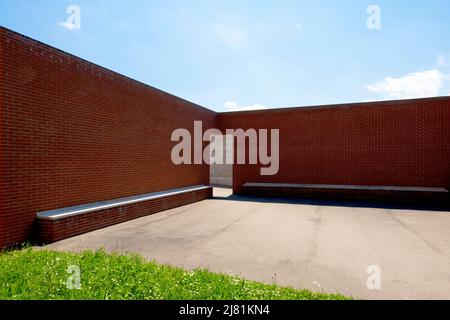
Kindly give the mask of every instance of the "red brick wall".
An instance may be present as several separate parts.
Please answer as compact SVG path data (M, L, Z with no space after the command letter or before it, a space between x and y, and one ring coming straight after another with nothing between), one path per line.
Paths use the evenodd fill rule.
M260 176L259 165L235 165L233 169L233 185L235 193L239 193L243 184L249 182L293 183L306 184L332 184L433 187L450 187L450 97L331 106L225 113L219 114L219 127L223 130L227 128L280 129L280 172L274 176Z
M6 94L3 88L5 84L5 73L6 68L4 56L4 49L5 35L4 31L0 27L0 203L3 198L6 191L5 188L5 184L3 181L3 174L4 170L1 164L3 161L4 153L2 149L3 141L3 134L1 134L3 126L2 119L3 101ZM0 208L0 251L6 242L7 222L7 217Z
M192 128L194 120L202 120L204 129L218 125L222 129L231 128L280 129L280 170L276 176L259 176L260 165L236 165L233 169L233 188L238 194L244 182L266 182L444 187L450 187L450 98L439 98L319 107L285 109L219 114L213 112L0 27L0 248L32 238L36 223L36 212L69 206L209 182L209 169L206 165L174 166L169 158L174 143L170 141L171 132L177 128Z
M193 120L202 120L204 128L216 127L216 113L113 72L0 27L0 126L1 130L0 143L0 248L31 239L36 222L36 212L92 202L199 184L209 184L209 169L208 165L184 166L173 166L170 157L171 149L175 143L170 140L172 131L177 128L193 128Z

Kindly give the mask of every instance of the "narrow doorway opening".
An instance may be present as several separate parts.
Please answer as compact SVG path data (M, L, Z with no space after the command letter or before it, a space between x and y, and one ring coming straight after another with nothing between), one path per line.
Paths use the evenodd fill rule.
M215 135L211 137L212 144L213 142L215 146L211 152L212 162L210 166L210 183L212 186L219 187L232 188L233 182L233 158L234 160L233 148L234 142L233 144L234 135Z

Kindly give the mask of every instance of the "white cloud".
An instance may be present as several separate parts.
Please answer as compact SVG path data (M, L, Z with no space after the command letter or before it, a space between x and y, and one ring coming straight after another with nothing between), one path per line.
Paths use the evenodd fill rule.
M378 100L370 98L366 98L368 99L365 99L361 102L374 102L378 101Z
M229 46L235 48L239 48L243 46L247 42L248 38L247 34L239 28L235 26L228 26L218 25L214 27L214 32L219 39L224 43Z
M438 69L421 72L411 73L399 78L394 78L388 77L383 80L372 85L367 86L367 89L372 92L378 92L387 94L389 98L396 99L404 99L415 98L432 97L438 95L443 85L443 81L445 77L439 70Z
M268 107L260 104L255 104L247 106L238 106L236 102L232 101L228 101L226 102L225 102L224 106L228 112L238 111L242 111L261 110L268 109Z
M58 25L69 30L73 30L77 29L77 28L76 24L74 24L66 22L59 22Z

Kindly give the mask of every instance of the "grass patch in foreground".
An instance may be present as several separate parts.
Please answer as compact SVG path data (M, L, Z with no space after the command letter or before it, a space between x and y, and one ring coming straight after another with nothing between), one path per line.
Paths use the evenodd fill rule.
M236 277L214 273L204 270L196 270L188 272L178 268L146 261L137 255L127 255L109 254L101 250L95 252L87 251L80 254L29 249L0 253L0 299L34 299L38 300L61 299L151 299L173 300L198 299L248 300L261 299L267 300L280 299L315 299L319 300L332 299L345 299L345 297L335 294L314 293L306 290L298 290L244 280ZM80 269L81 289L67 289L67 280L72 275L68 271L69 266L76 266L69 271ZM76 284L76 274L72 279L69 283Z

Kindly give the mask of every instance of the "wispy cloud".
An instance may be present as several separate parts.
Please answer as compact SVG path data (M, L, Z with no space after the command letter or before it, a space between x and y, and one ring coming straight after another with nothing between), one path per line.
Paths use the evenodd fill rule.
M446 56L447 55L443 55L445 54L440 53L437 60L436 64L440 67L445 67L450 66L450 62Z
M66 22L58 22L58 25L64 28L69 30L73 30L77 29L77 28L76 24L74 24Z
M218 38L222 42L227 45L233 48L239 48L246 44L248 40L248 36L246 32L240 28L236 26L216 25L213 29L214 33Z
M292 26L293 29L297 31L303 31L303 24L299 23L293 23Z
M383 80L374 84L367 86L367 89L372 92L382 93L386 94L388 98L395 99L404 99L415 98L432 97L438 95L443 85L443 81L445 77L438 69L428 71L411 73L398 78L387 77Z
M294 23L287 27L286 27L284 32L287 37L294 38L303 33L304 29L303 24L299 23Z
M238 106L238 104L236 102L232 101L229 101L225 102L224 106L228 112L238 111L242 111L261 110L268 109L268 107L260 104L256 104L245 106Z

